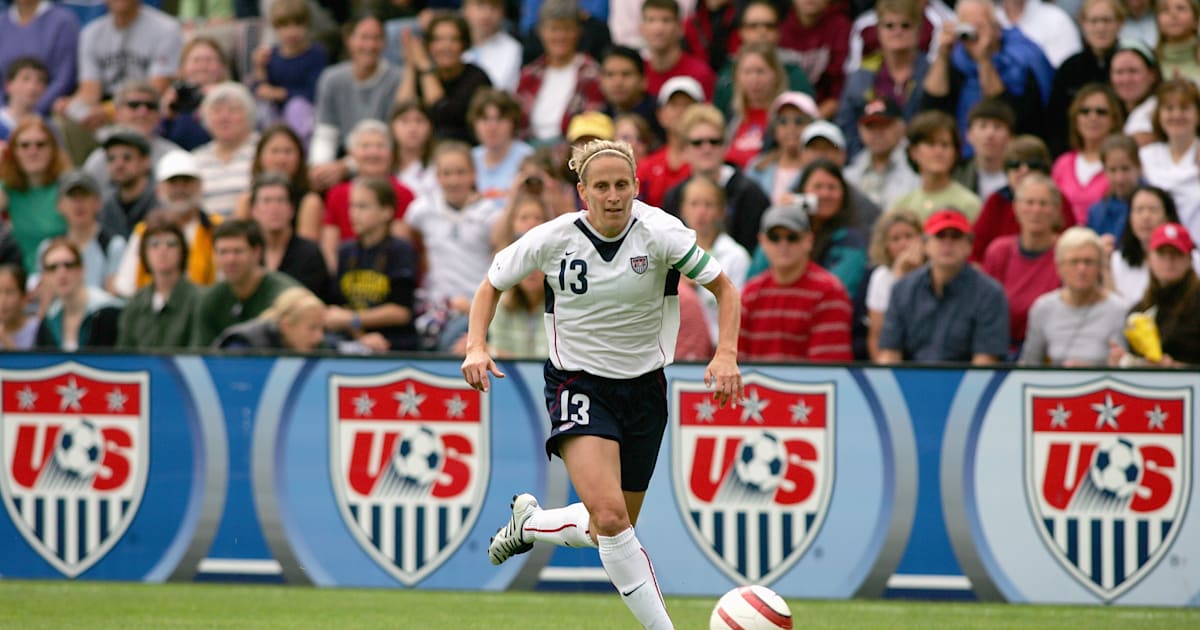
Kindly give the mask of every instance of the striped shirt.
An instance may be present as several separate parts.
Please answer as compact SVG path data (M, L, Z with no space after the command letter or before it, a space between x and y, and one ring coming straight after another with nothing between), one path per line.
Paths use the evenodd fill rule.
M811 261L802 276L793 283L783 286L777 284L771 271L767 270L748 281L742 292L742 326L739 337L739 361L777 362L788 361L852 361L851 334L852 307L847 293L838 278Z
M258 139L258 133L252 133L242 144L228 161L223 161L217 156L215 141L207 143L193 150L203 185L203 209L210 214L228 218L233 214L238 200L251 186L251 168Z

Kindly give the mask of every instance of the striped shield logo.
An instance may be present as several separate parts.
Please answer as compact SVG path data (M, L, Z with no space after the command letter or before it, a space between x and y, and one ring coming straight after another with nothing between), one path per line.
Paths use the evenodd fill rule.
M477 520L489 476L489 429L488 398L466 385L461 379L442 377L407 368L375 376L335 376L330 377L331 473L341 517L358 542L382 568L406 585L415 585L445 562L461 545Z
M673 381L671 392L672 417L679 419L677 429L672 432L672 479L676 502L691 535L715 566L737 583L768 585L784 574L801 558L819 530L829 507L834 467L834 383L787 383L757 373L745 376L746 396L736 407L717 408L710 389L701 382Z
M1024 393L1026 497L1044 543L1071 576L1104 600L1111 602L1149 573L1166 554L1176 536L1190 496L1192 403L1191 387L1163 389L1134 386L1108 377L1076 386L1058 387L1025 386Z
M65 576L74 579L102 559L123 536L137 513L146 486L149 461L149 377L147 372L108 372L69 362L38 370L0 370L0 450L3 454L4 474L0 476L0 493L12 522L36 552Z

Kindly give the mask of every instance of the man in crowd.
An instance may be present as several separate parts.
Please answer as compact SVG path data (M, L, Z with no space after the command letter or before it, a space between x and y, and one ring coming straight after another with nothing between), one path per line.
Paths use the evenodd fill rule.
M637 50L621 46L614 46L607 51L601 60L601 73L600 88L605 100L605 106L602 111L614 120L624 114L633 113L639 115L649 123L658 139L662 140L664 136L663 131L657 120L657 109L655 99L645 90L647 85L643 60Z
M182 148L157 133L161 119L159 108L159 90L147 80L135 79L124 83L120 86L114 99L114 120L117 128L124 128L136 131L148 140L150 147L149 161L151 170L165 154ZM110 184L106 158L107 152L102 148L98 148L90 152L82 168L91 175L105 188ZM108 128L99 132L101 144L114 129Z
M705 102L703 89L699 82L690 77L674 77L664 84L657 97L658 105L656 119L666 134L666 141L663 147L639 162L637 172L642 200L653 206L661 206L668 190L690 177L690 168L684 157L686 139L677 127L684 112L693 105Z
M703 89L706 101L714 94L716 78L714 72L704 60L688 54L682 47L682 24L679 5L675 0L645 0L642 6L642 18L641 33L645 41L645 73L647 80L647 92L657 97L665 82L672 77L683 76L692 77L699 81Z
M128 238L134 226L141 222L157 204L156 192L151 183L151 145L144 135L134 129L118 129L107 135L101 150L105 153L108 178L112 185L105 190L100 222L113 233Z

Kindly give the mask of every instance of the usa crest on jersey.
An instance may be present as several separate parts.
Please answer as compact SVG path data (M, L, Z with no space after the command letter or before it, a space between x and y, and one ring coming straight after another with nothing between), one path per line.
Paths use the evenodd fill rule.
M380 566L406 585L414 585L446 561L463 541L477 519L489 476L489 428L488 399L459 379L443 377L408 368L376 376L335 376L330 377L331 469L335 493L343 520L358 542Z
M77 577L104 557L122 537L136 515L146 487L149 458L149 373L102 371L71 362L43 369L0 371L0 450L3 454L4 473L0 477L0 490L9 516L26 541L46 561L67 577Z
M799 560L819 530L827 512L833 483L835 419L833 383L788 383L755 373L745 377L746 395L736 406L717 407L710 389L701 382L673 381L671 393L671 414L679 422L672 438L672 478L675 497L688 531L708 558L736 583L767 585L785 573Z
M1130 385L1110 377L1075 386L1057 387L1025 386L1024 391L1024 421L1026 428L1026 496L1040 534L1052 554L1075 579L1103 599L1111 601L1137 583L1165 556L1176 536L1190 496L1192 403L1190 387L1163 389Z

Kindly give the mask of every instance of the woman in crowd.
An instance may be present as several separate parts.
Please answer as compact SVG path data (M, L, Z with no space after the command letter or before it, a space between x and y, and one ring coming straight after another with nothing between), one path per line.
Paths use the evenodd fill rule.
M213 87L205 97L200 107L202 121L212 137L212 141L193 150L201 175L204 211L227 218L233 214L239 198L249 186L258 137L256 133L256 104L248 88L237 82L225 82Z
M807 166L802 173L798 186L799 192L817 199L815 209L809 210L813 240L811 260L839 278L849 295L856 295L864 279L867 260L866 250L868 243L870 227L858 216L850 202L850 192L841 170L835 163L824 159L818 159Z
M82 348L95 347L108 347L114 345L117 335L117 322L121 307L121 301L98 287L90 287L84 283L83 260L79 249L67 239L55 239L45 250L41 258L41 267L44 271L43 284L52 300L37 332L37 347L72 352Z
M635 159L640 161L649 155L655 144L654 132L647 120L637 113L626 113L616 117L614 121L614 139L629 144L634 152Z
M296 198L292 200L297 209L293 224L297 236L315 241L320 240L320 231L325 208L321 196L311 189L306 168L306 156L302 142L294 130L286 124L278 123L263 131L257 144L250 172L252 181L267 173L275 173L287 179ZM236 218L250 218L250 194L248 189L239 197L235 214Z
M251 192L251 217L260 227L263 235L262 264L269 271L277 271L289 276L323 300L329 295L330 283L330 274L319 246L315 241L298 236L293 227L296 211L293 193L288 180L279 174L267 173L255 179Z
M1104 243L1096 233L1088 228L1077 226L1068 229L1059 237L1054 250L1055 264L1062 288L1043 294L1035 300L1029 312L1026 335L1019 362L1027 366L1053 365L1067 367L1099 366L1106 363L1109 352L1109 343L1120 339L1125 324L1126 304L1103 287L1102 281L1103 269L1106 262Z
M1131 312L1153 312L1160 338L1163 356L1157 361L1131 355L1121 356L1120 348L1114 348L1110 361L1117 355L1119 365L1155 365L1161 367L1186 367L1200 364L1200 279L1194 267L1195 249L1193 241L1185 228L1176 222L1158 226L1151 237L1148 261L1150 272L1149 286L1140 301L1132 307Z
M1144 185L1136 188L1130 200L1130 209L1116 249L1111 255L1110 274L1107 278L1110 288L1128 304L1132 304L1142 297L1149 282L1149 272L1146 266L1147 255L1150 249L1150 239L1156 229L1163 224L1180 222L1173 199L1166 191L1156 187ZM1200 251L1194 254L1196 269L1200 270Z
M188 242L181 228L163 211L156 211L147 216L145 230L139 242L139 255L142 265L150 274L152 282L132 296L120 315L116 347L127 350L185 348L189 346L200 289L187 278Z
M1118 35L1124 19L1125 10L1120 0L1085 0L1081 7L1079 16L1084 46L1081 51L1064 60L1056 72L1049 99L1047 111L1058 117L1060 112L1067 112L1082 87L1095 83L1108 83L1110 75L1110 64L1118 45ZM1054 155L1059 155L1068 150L1071 141L1068 126L1077 123L1076 117L1068 116L1066 120L1058 119L1056 123L1047 126L1047 143Z
M944 112L931 110L922 113L913 118L908 130L909 156L915 170L921 179L921 186L896 200L892 207L909 209L926 218L935 211L945 208L955 208L973 221L980 215L981 203L976 193L951 178L953 169L963 152L956 121Z
M1162 76L1167 79L1200 80L1200 61L1197 56L1198 52L1197 26L1200 21L1200 4L1195 0L1158 0L1156 8L1156 14L1159 31L1159 41L1156 54L1162 69Z
M787 88L787 79L776 48L766 44L748 44L741 47L735 58L732 111L726 113L729 120L729 136L726 160L743 169L761 152L766 141L768 128L768 109Z
M1163 83L1158 89L1154 123L1155 142L1142 147L1139 153L1145 181L1169 192L1174 199L1181 223L1194 233L1200 233L1200 171L1196 159L1200 152L1200 90L1191 80L1175 79ZM1184 0L1169 0L1176 3Z
M868 317L867 349L871 360L875 360L879 352L879 339L895 282L922 265L925 259L922 237L922 224L918 215L905 209L896 209L881 216L874 225L868 251L870 260L875 266L869 276L866 289L865 303Z
M1121 129L1124 123L1120 104L1115 94L1104 84L1095 83L1079 88L1068 112L1068 133L1071 150L1064 153L1056 160L1051 172L1051 177L1059 187L1077 224L1086 223L1088 209L1103 197L1108 188L1108 181L1105 175L1100 153L1101 145L1107 136Z
M97 220L101 205L101 191L96 181L84 172L76 170L64 174L60 182L57 206L67 226L64 238L74 244L82 254L85 284L112 292L112 284L126 247L126 239L119 234L112 233ZM47 247L55 239L48 239L40 244L37 251L39 260Z
M38 318L30 315L26 311L26 274L20 266L10 263L0 264L0 351L29 350L34 347L40 322Z
M552 149L546 147L536 150L522 161L511 189L539 196L556 216L578 210L579 198L575 188L564 178L561 164L557 161ZM503 241L494 241L498 244Z
M526 143L515 138L520 122L521 112L519 104L507 92L489 88L477 92L468 111L468 119L480 144L472 149L472 157L477 175L476 188L480 194L489 199L501 199L507 196L510 187L519 169L520 162L535 150Z
M750 263L750 254L724 231L726 201L724 189L710 177L699 175L692 178L684 184L681 203L680 216L684 223L696 233L697 245L720 263L723 269L739 292L745 283ZM716 298L708 290L700 290L695 292L703 308L710 345L715 346L717 339L718 307Z
M409 29L402 31L405 67L404 76L396 96L397 100L414 100L422 104L430 113L436 137L440 139L454 139L474 143L474 137L467 119L468 108L474 94L480 89L492 85L485 71L474 65L462 61L463 53L471 47L470 29L464 18L449 11L435 14L423 30L423 41L418 41Z
M500 358L546 358L549 352L544 323L545 300L544 273L536 271L502 294L497 306L496 314L488 329L488 344L493 356ZM497 222L499 241L507 246L534 227L553 219L555 215L540 197L526 193L519 193ZM466 348L457 348L457 353L464 353Z
M37 253L39 244L46 239L65 234L66 222L56 208L58 178L71 167L64 149L60 146L48 125L41 118L29 117L18 123L9 136L7 154L0 162L0 215L7 215L15 239L22 253L22 265L26 270L37 269Z
M545 49L544 54L522 68L516 94L524 115L523 132L534 146L557 143L563 138L569 121L574 115L587 111L601 110L605 103L599 84L600 66L592 57L579 51L580 21L577 5L573 0L546 0L540 7L537 28ZM543 89L552 84L555 89Z
M305 353L319 349L323 343L326 306L319 298L303 287L291 287L280 293L270 307L253 320L232 326L224 331L213 343L213 348L230 349L259 349L282 350Z
M1112 58L1110 66L1109 81L1124 106L1126 120L1123 132L1136 140L1140 147L1154 141L1153 121L1157 100L1155 96L1160 80L1159 70L1155 56L1151 49L1139 42L1122 42Z
M424 196L433 192L436 188L436 172L432 164L432 155L434 143L433 123L427 110L414 100L406 100L397 104L391 116L390 125L396 153L395 177L417 197Z
M184 45L180 55L179 80L164 92L160 109L163 117L160 123L159 135L173 142L181 148L191 151L211 141L212 137L201 120L200 103L214 87L229 80L229 64L220 44L210 37L201 35L193 38Z
M1050 158L1048 150L1043 141L1032 135L1019 135L1010 142L1004 152L1004 168L1008 184L988 197L979 216L972 227L973 236L971 261L981 263L989 245L998 237L1019 233L1019 225L1013 210L1014 193L1019 184L1029 175L1037 173L1050 175ZM1074 216L1064 202L1062 213L1062 226L1067 227L1075 225Z
M772 147L751 162L745 172L769 197L773 205L785 205L792 200L794 187L802 168L800 155L802 147L801 139L805 126L812 121L817 108L811 97L800 92L786 92L775 99L771 108L770 133L774 141Z

